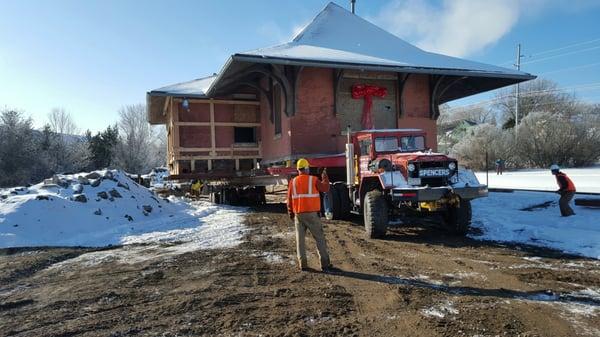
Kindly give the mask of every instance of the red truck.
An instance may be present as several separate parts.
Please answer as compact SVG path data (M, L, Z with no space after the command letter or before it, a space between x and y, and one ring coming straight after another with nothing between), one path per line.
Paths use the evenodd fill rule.
M487 186L480 184L472 171L459 167L457 160L442 154L432 152L427 148L425 132L419 129L386 129L349 132L345 153L316 157L307 157L313 174L318 174L320 170L326 169L332 185L328 194L332 219L347 219L352 213L363 215L367 238L379 238L385 234L391 218L400 218L410 215L441 215L444 223L448 229L457 234L465 234L468 230L471 220L471 200L488 195ZM257 170L251 175L219 180L209 184L212 202L235 203L246 196L248 200L264 201L264 185L286 183L297 171L292 167L270 167L264 170Z
M473 172L459 167L456 160L445 155L431 152L427 148L425 132L418 129L387 129L385 130L369 130L350 133L345 154L309 159L311 166L326 168L332 182L330 196L333 219L345 219L352 213L363 215L367 238L378 238L385 234L390 218L414 214L428 215L437 214L441 215L447 228L458 234L466 234L471 221L471 199L488 196L487 186L479 184Z

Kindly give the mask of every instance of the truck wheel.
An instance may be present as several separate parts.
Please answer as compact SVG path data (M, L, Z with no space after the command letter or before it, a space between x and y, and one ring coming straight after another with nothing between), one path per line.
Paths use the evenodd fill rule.
M458 235L466 235L470 226L471 222L472 214L472 210L470 200L461 199L460 203L458 207L452 207L445 212L444 216L445 224L450 231Z
M330 186L329 195L330 205L333 217L331 218L334 220L339 220L340 218L340 209L341 211L340 198L339 191L335 188L335 184Z
M380 190L373 190L368 192L367 192L364 198L364 221L366 233L366 237L370 239L375 238L379 238L385 235L388 223L388 205Z
M348 189L344 183L334 183L333 187L337 192L339 199L339 219L348 219L350 216L351 204L350 198L348 193Z

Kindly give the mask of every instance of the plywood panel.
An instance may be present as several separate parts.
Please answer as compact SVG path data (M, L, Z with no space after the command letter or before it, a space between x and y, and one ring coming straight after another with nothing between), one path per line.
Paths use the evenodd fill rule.
M364 98L358 99L353 99L351 95L352 86L357 85L373 85L387 88L387 95L383 98L373 97L373 104L371 110L374 126L377 129L396 128L397 110L397 106L396 101L397 97L396 90L396 80L377 79L351 78L341 78L337 99L338 107L337 115L340 122L341 131L345 131L347 125L351 125L353 130L362 130L361 122L364 106Z

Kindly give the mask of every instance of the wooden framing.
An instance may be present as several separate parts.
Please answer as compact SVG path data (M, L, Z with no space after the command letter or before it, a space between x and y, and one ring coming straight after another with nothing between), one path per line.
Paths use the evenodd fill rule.
M216 127L259 127L262 125L258 122L215 122L215 104L245 105L260 106L260 101L248 100L238 100L216 99L209 98L205 99L186 99L191 103L209 104L209 122L186 122L180 121L179 111L175 105L182 102L183 98L168 97L165 103L163 114L167 116L168 144L168 155L171 174L176 175L183 174L182 168L178 163L183 160L190 161L190 166L191 172L195 172L197 160L206 160L208 172L212 170L214 160L234 160L236 170L240 170L240 160L245 159L252 159L254 167L261 157L260 143L255 146L237 146L232 142L232 147L216 147ZM210 147L182 147L180 143L181 132L179 128L183 126L198 126L209 127L210 131ZM205 155L182 155L187 152L205 152L209 154ZM248 152L256 154L247 155ZM227 151L229 154L222 153ZM241 152L245 154L236 154Z

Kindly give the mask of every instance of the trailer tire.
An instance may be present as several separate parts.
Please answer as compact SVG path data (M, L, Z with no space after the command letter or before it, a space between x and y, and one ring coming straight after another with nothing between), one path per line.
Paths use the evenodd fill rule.
M366 233L367 239L380 238L385 235L389 218L387 203L381 191L377 190L374 190L367 192L364 198L364 209L363 207L364 222Z
M444 216L444 220L447 227L451 232L457 235L466 235L469 229L471 223L472 213L472 209L470 200L461 199L458 207L452 207L445 212Z
M218 204L220 203L220 196L218 192L211 191L209 195L209 200L211 203Z
M350 200L348 189L344 183L333 183L333 189L337 190L339 201L339 218L344 220L349 218L351 209Z

